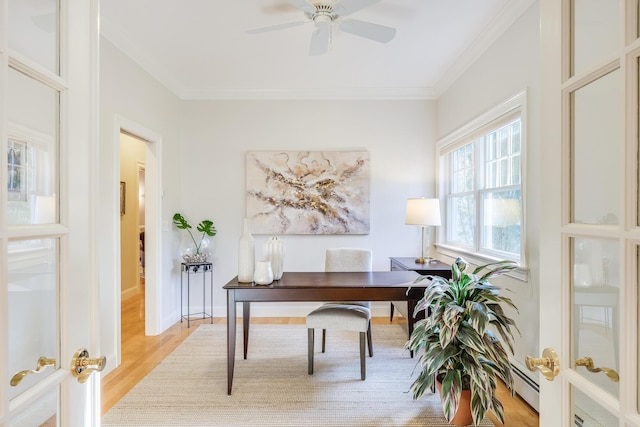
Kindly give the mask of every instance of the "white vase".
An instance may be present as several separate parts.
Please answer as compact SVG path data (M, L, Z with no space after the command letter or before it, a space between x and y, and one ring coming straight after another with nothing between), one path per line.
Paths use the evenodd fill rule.
M238 282L252 282L254 277L255 261L255 252L254 239L249 231L248 220L246 217L243 222L243 232L239 241L238 264Z
M264 254L265 260L271 261L271 266L273 273L273 280L280 280L283 274L284 247L282 241L276 237L271 237L265 241L264 248Z
M255 284L260 285L267 285L273 283L274 277L270 261L259 261L256 266L254 276L254 280Z

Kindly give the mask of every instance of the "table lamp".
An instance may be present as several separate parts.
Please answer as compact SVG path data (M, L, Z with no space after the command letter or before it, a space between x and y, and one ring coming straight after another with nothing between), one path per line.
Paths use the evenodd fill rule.
M425 246L424 241L426 228L430 226L441 226L441 220L439 199L434 198L430 199L424 198L411 198L407 200L405 225L418 225L421 229L422 240L421 243L421 258L416 258L415 263L425 264L429 258L424 256L424 250ZM427 247L429 244L429 236L427 236Z

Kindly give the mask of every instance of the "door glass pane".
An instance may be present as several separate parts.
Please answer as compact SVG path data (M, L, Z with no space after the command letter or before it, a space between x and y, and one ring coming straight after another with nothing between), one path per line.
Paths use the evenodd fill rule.
M59 9L57 0L34 0L30 1L20 0L8 0L8 7L9 17L8 21L9 39L9 47L18 53L36 62L55 74L59 74L59 58L58 54L59 32Z
M635 77L637 80L637 86L638 90L636 94L636 108L640 111L640 58L636 58ZM640 227L640 168L636 169L638 185L638 191L637 197L636 218L636 224ZM636 159L637 164L640 164L640 149ZM635 143L640 145L640 139ZM640 2L637 9L640 10ZM638 121L640 121L640 117L638 117Z
M577 223L600 224L620 224L620 203L622 195L623 159L624 140L623 131L623 103L622 76L620 70L616 70L577 90L572 97L572 121L571 125L572 143L571 149L572 187L572 203L571 220Z
M39 374L28 373L17 385L9 388L9 399L13 398L52 373L59 367L58 306L58 240L53 238L41 239L11 241L8 246L8 347L9 351L8 361L9 371L11 375L27 370L36 370L40 356L51 360L56 365L43 368Z
M58 221L58 168L59 92L13 69L9 69L8 84L7 110L9 119L8 136L8 167L7 171L8 201L8 225L41 224L54 223Z
M616 417L592 399L572 385L571 388L571 394L573 402L573 412L574 420L570 420L570 425L574 426L607 427L618 427L619 423Z
M615 0L572 0L572 7L573 30L572 39L572 59L571 76L575 75L611 57L616 54L620 35L618 8L619 1Z
M574 306L572 322L573 326L572 360L580 359L587 365L574 362L576 371L593 383L617 396L619 391L618 382L613 381L606 373L607 369L618 372L619 348L619 336L618 317L620 280L619 273L619 255L616 241L601 239L576 237L572 239L573 268L572 278L573 302ZM601 368L603 372L593 373L587 369L589 359L584 358L590 358L593 362L592 368Z
M6 427L31 427L35 426L44 427L56 427L58 425L58 407L58 391L54 389L47 392L32 405L27 407L10 422Z
M640 35L640 4L636 2L635 7L635 16L631 16L633 20L634 18L635 24L633 27L635 30L631 41L633 41L633 39L638 38Z

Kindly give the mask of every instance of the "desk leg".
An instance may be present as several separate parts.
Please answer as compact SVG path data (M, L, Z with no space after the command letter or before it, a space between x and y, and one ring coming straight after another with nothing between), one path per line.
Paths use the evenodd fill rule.
M416 301L413 301L409 300L408 302L407 300L408 317L407 321L408 333L409 339L410 339L414 329L414 325L415 321L414 314L416 303ZM410 351L410 357L413 358L413 351Z
M247 360L248 344L249 337L250 317L250 302L243 302L243 329L244 359Z
M234 370L236 339L236 313L235 290L227 290L227 359L228 365L227 369L228 385L228 395L231 395Z

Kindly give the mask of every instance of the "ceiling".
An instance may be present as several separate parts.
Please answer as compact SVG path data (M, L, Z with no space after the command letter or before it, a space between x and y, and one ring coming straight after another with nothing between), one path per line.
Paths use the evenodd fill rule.
M534 0L382 0L347 17L396 28L396 38L385 44L340 31L338 25L333 25L330 50L322 56L309 56L309 46L314 27L312 23L276 31L250 34L248 30L306 19L303 12L284 0L103 0L101 4L101 34L182 99L248 99L281 98L339 99L343 98L426 99L437 97L501 34L532 4Z

